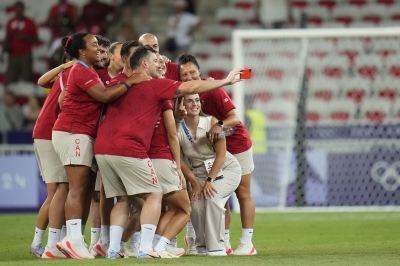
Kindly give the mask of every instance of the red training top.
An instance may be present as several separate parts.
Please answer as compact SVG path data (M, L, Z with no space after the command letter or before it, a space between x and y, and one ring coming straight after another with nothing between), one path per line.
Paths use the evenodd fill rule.
M33 139L41 139L52 140L52 130L56 120L61 110L59 107L58 99L60 94L62 90L61 83L61 79L64 86L67 84L68 78L71 68L67 68L62 74L54 83L51 90L47 97L39 115L34 127L33 132Z
M168 138L167 129L166 131L163 115L164 112L168 110L172 110L173 108L172 104L170 100L165 100L161 110L161 116L160 123L157 128L154 129L154 131L151 142L150 150L148 151L148 155L150 159L163 159L174 160L170 148Z
M101 82L99 77L95 70L85 66L78 62L72 68L68 79L66 93L63 105L63 108L53 128L56 131L61 131L88 135L93 138L96 138L96 134L101 111L102 103L99 102L86 93L86 90L95 85Z
M171 62L167 63L166 62L166 66L167 70L165 74L165 78L168 79L179 81L180 81L180 77L179 73L178 64Z
M112 79L109 75L107 67L100 69L96 69L96 71L99 77L103 84L106 88L110 86L109 84Z
M8 22L7 27L7 35L10 39L10 47L9 56L16 56L30 54L32 50L34 43L32 42L27 42L23 40L19 39L18 34L26 35L32 37L37 36L37 31L36 26L33 20L29 18L25 17L21 20L17 18L13 18Z
M136 158L149 158L147 153L150 148L150 144L156 123L161 113L161 109L165 100L169 100L173 98L175 92L182 83L171 80L163 79L153 79L133 86L121 97L108 105L107 113L98 130L98 135L94 145L94 150L95 154L102 154L131 157Z

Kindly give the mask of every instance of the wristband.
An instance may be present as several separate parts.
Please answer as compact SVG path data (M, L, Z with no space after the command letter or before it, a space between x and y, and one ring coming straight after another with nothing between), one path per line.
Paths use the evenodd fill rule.
M120 81L119 84L121 84L125 86L128 91L130 87L129 86L125 81Z

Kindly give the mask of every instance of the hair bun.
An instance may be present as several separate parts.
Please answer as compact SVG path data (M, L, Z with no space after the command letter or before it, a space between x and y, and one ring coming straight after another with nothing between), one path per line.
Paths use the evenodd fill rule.
M61 42L64 48L67 49L68 49L68 48L70 45L71 41L71 37L67 36L66 36L62 38Z

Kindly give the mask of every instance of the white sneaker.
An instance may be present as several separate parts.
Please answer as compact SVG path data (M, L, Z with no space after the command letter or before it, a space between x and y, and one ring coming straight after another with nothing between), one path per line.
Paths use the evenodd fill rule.
M138 243L133 246L134 247L128 248L122 248L122 252L126 255L130 257L137 257L138 255L139 247L140 243Z
M177 256L172 254L167 252L168 251L163 250L163 251L157 253L159 254L161 258L180 258Z
M71 238L67 238L67 240L65 242L66 247L68 250L68 251L74 258L82 260L87 259L94 259L94 255L90 254L83 237L80 237L80 238L76 240L72 240Z
M63 238L60 242L56 243L56 248L68 258L73 259L74 259L73 255L70 253L66 245L67 236Z
M98 254L101 256L106 257L108 248L109 248L109 242L105 243L102 242L102 239L101 239L93 246L93 250Z
M227 256L226 250L221 250L223 251L219 251L207 252L207 256Z
M184 239L185 245L186 243L187 249L186 254L196 255L197 254L197 250L196 245L195 236L185 236Z
M40 244L35 246L31 245L30 248L30 253L34 255L40 259L43 254L45 249L42 244Z
M252 243L246 243L240 242L240 243L238 247L234 252L234 255L244 256L255 255L257 254L257 252Z
M117 251L109 249L108 249L107 253L106 258L111 259L118 259L129 258L129 256L127 256L120 250L121 251Z
M89 249L90 254L91 254L95 257L101 256L93 249L94 245L90 245L88 251Z
M47 246L46 246L43 254L41 258L46 259L63 259L67 258L63 253L56 248L56 247L52 249Z
M175 245L167 245L166 248L166 252L167 252L173 255L180 257L185 253L185 250L182 248L178 248L173 246Z
M233 251L231 247L231 245L228 241L228 243L226 243L225 248L226 250L226 254L229 255L233 255Z

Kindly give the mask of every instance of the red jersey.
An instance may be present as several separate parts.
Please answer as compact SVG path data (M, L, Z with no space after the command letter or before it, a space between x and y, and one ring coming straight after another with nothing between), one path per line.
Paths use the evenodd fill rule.
M148 155L150 159L163 159L174 160L170 149L167 132L164 121L163 117L163 113L168 110L172 110L173 108L172 104L170 100L165 100L161 110L161 116L160 123L157 128L154 129L154 131L151 142L150 149L148 152Z
M107 113L104 120L98 130L98 135L94 145L94 150L95 154L102 154L131 157L136 158L149 158L147 153L150 148L151 137L157 121L161 114L161 109L165 100L169 100L173 98L175 92L182 83L166 79L153 79L133 86L121 97L108 105Z
M67 68L62 74L54 83L51 90L47 97L39 115L35 124L33 131L33 139L41 139L52 140L52 130L56 120L61 110L59 107L58 99L60 94L62 90L61 83L65 85L67 84L68 78L71 68Z
M96 69L96 71L99 77L103 84L106 88L109 87L110 82L112 79L109 75L107 67L100 69Z
M95 85L101 82L99 77L95 70L83 65L78 61L71 69L67 84L65 97L62 110L52 130L89 135L91 137L95 139L101 111L102 103L99 102L86 93L86 90Z
M227 113L235 108L233 103L223 88L218 88L218 89L204 93L200 94L200 98L203 112L206 114L211 115L215 117L219 120L225 120ZM230 136L226 136L226 145L229 152L233 154L237 154L249 150L252 146L252 142L248 132L244 125L240 122L236 127L236 131Z
M114 7L109 5L105 3L99 2L91 2L85 5L83 9L82 16L82 21L84 21L90 33L95 34L99 34L104 35L106 32L107 24L106 17L110 14L114 13ZM104 19L98 19L102 17Z
M179 81L180 81L180 78L178 64L171 62L167 63L166 62L166 66L167 70L165 74L165 78L168 79Z
M13 18L8 22L7 27L7 36L10 41L10 47L9 56L15 56L29 54L31 53L34 42L27 42L18 38L18 34L26 35L32 37L37 37L37 31L36 26L33 20L29 18L25 17L23 19Z
M113 86L117 84L121 81L124 81L129 77L127 76L122 72L121 71L118 75L111 79L111 81L109 83L109 87Z
M61 4L60 3L51 7L50 12L50 18L55 19L62 15L67 15L71 20L74 16L75 10L76 9L74 5L69 3Z

